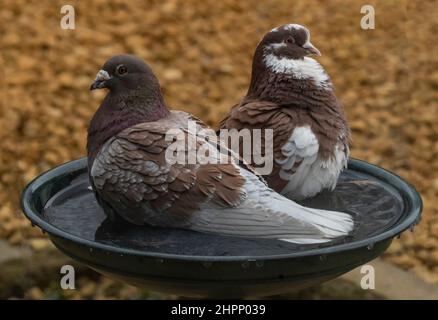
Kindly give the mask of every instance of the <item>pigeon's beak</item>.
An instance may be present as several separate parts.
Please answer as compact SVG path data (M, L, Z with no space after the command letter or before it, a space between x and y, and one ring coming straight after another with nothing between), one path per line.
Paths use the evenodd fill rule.
M321 56L321 52L309 41L308 41L302 46L308 53L309 54L313 54L319 56Z
M92 83L90 87L90 91L92 90L104 88L106 87L106 81L110 79L112 79L111 78L107 71L103 70L100 70L97 74L95 79L93 83Z

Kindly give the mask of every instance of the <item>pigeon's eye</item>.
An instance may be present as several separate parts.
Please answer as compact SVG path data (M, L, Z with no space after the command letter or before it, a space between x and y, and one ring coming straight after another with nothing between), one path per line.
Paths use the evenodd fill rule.
M290 37L286 38L285 42L288 44L294 44L295 42L294 38Z
M119 75L123 75L127 73L128 71L127 67L123 65L119 65L118 67L117 65L116 72Z

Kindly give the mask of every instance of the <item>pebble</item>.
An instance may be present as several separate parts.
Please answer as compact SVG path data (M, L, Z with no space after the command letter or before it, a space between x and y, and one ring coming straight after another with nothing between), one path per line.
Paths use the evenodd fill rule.
M29 240L29 241L31 248L37 251L40 251L46 249L51 246L50 240L43 238L35 238L37 239L33 239Z

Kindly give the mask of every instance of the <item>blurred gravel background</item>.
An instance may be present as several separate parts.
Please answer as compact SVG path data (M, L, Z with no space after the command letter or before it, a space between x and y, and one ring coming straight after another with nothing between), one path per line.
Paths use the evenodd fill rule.
M429 282L438 283L438 67L437 45L438 21L437 1L416 1L398 0L378 1L360 0L344 1L274 0L257 2L248 0L124 1L68 1L76 10L76 30L62 30L59 25L61 7L66 1L40 1L0 0L0 238L8 239L11 244L31 246L34 250L43 250L49 241L25 220L19 208L19 195L25 184L38 174L56 165L84 155L88 122L103 97L104 92L89 93L88 88L98 69L109 56L121 53L133 53L148 61L161 81L166 99L171 106L193 113L214 127L227 111L245 92L249 82L252 53L263 34L274 27L289 22L304 24L311 30L313 42L324 54L319 60L328 71L336 87L338 96L343 103L353 131L352 156L377 164L395 172L416 186L424 200L424 218L413 234L406 233L391 246L385 257L405 269L411 270ZM137 289L120 287L106 294L113 282L94 277L85 279L88 291L73 297L143 297ZM365 4L374 4L376 15L376 30L360 29L360 7ZM48 293L34 287L26 295L31 298L44 297Z

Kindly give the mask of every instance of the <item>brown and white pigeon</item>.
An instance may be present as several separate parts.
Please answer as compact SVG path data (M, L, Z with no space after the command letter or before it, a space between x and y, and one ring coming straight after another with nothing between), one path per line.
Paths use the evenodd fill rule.
M349 149L350 131L341 105L336 97L329 77L321 65L308 55L320 55L319 50L310 43L310 33L308 29L298 24L288 24L275 28L267 33L258 45L253 58L252 77L247 94L237 105L233 106L226 118L221 123L221 129L273 129L273 171L264 177L270 187L291 199L298 200L313 196L325 189L334 189L340 173L347 164Z
M206 137L217 137L202 122L185 112L169 111L162 96L158 80L147 65L141 60L131 55L120 55L109 59L98 73L90 89L105 88L110 89L91 121L88 132L88 168L90 181L99 203L110 217L120 217L133 224L178 228L238 237L271 238L298 243L316 243L329 241L334 238L346 235L353 229L353 218L346 213L305 208L273 191L249 167L237 164L237 157L228 152L218 152L218 144ZM168 152L182 136L183 140L185 162L174 161ZM208 161L186 161L193 154L202 154ZM168 139L170 133L180 133L179 138ZM189 128L194 122L196 131Z

